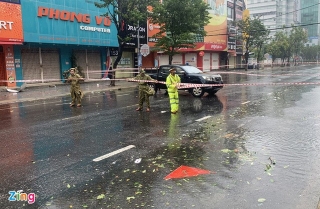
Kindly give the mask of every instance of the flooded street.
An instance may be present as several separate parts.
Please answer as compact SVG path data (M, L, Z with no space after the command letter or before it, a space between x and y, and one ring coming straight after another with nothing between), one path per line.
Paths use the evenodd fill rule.
M226 86L214 96L205 95L201 98L195 98L187 92L181 91L179 95L180 103L180 111L177 115L170 114L169 99L163 91L151 98L151 112L136 112L137 90L131 88L109 91L95 91L85 94L82 108L69 108L69 96L63 96L42 100L18 102L0 106L0 138L2 144L0 148L0 208L171 208L228 209L232 208L316 209L320 195L320 181L318 177L320 172L320 115L319 110L320 96L319 67L295 67L280 69L255 71L221 72L225 84L240 84ZM165 180L168 175L181 166L186 166L209 171L209 174ZM37 195L33 205L23 201L9 202L9 192L20 190ZM128 147L128 149L113 155L109 153ZM110 156L97 161L93 159L109 154ZM184 176L188 172L183 170L176 175Z

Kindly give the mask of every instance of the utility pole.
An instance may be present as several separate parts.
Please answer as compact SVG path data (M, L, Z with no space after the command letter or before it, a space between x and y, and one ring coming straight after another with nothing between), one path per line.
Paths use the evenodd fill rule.
M140 51L140 30L139 19L138 21L138 25L137 40L137 46L138 44L137 48L138 52L137 51L138 57L137 57L138 59L138 70L140 73L142 63L142 59Z
M235 50L236 58L235 62L234 69L236 68L238 63L237 54L237 36L238 34L237 27L238 26L234 25L236 35L235 33ZM237 21L236 20L236 0L234 0L233 15L233 22ZM240 63L241 64L241 57L240 59ZM240 65L240 67L241 68L242 66Z

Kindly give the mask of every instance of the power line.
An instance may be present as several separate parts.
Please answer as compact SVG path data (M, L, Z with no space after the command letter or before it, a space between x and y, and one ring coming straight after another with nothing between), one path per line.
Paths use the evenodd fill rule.
M315 23L305 24L301 25L303 24L300 25L286 26L278 28L271 29L267 29L271 31L272 30L278 30L291 28L300 27L312 25L320 24L320 22ZM206 35L209 36L214 36L225 35L234 34L238 34L236 33L228 33L226 34L218 34ZM265 31L263 30L252 30L254 31L249 31L252 32Z
M313 7L320 4L320 3L318 3L304 8L298 9L300 10L295 10L291 12L286 13L281 15L270 18L263 19L263 20L267 20L272 19L283 16L289 14L299 11L312 7Z
M280 15L270 18L263 19L262 22L266 20L268 20L283 16L289 14L299 11L310 8L311 7L313 7L319 5L320 3L316 3L316 4L306 7L302 8L298 10L290 11L292 12L285 13L281 15ZM221 30L215 30L217 31L221 31L226 29L219 29ZM216 32L214 31L207 31L210 32ZM271 29L274 30L276 29Z

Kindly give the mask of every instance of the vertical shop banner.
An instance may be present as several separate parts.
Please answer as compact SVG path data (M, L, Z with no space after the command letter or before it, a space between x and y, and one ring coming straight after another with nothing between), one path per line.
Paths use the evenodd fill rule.
M14 42L11 44L15 44L15 42L19 43L23 42L23 34L22 23L21 6L18 4L14 4L10 3L0 2L0 41L3 42Z
M15 71L14 57L13 46L11 45L5 45L4 48L5 59L6 67L6 75L8 82L7 86L10 87L15 87L16 85L16 81L15 83L16 78Z
M213 43L213 47L217 50L222 51L227 51L228 47L227 42L228 38L227 31L227 0L206 0L209 5L211 9L209 11L210 20L208 25L204 27L206 32L207 30L207 36L204 37L204 42L209 43Z
M158 42L157 38L156 38L153 36L160 32L160 26L156 24L151 23L148 19L148 45L152 47Z
M118 47L116 27L109 17L103 16L107 10L106 8L98 8L95 6L93 1L79 1L61 0L57 1L37 0L30 0L26 1L21 1L23 25L29 27L24 27L24 38L26 42L46 43L69 44Z

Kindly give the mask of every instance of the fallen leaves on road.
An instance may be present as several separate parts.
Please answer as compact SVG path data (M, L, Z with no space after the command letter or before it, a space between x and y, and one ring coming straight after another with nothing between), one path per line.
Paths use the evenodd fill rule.
M98 195L96 199L100 200L105 198L105 195L103 194L99 194L101 195Z

